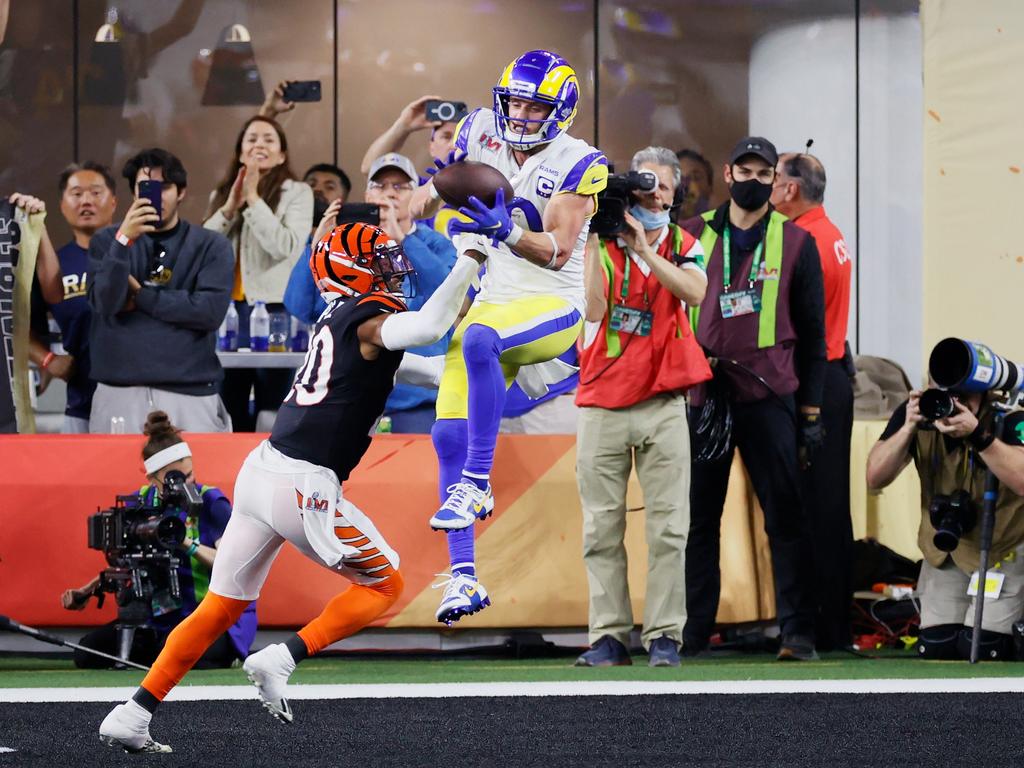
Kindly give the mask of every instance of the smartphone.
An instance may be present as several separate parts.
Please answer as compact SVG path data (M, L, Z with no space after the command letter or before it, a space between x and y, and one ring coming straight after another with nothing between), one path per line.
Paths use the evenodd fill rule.
M375 204L359 203L348 203L341 206L337 219L337 225L349 223L360 222L370 224L376 226L380 225L380 210L379 206Z
M283 99L287 102L317 102L321 101L321 85L320 81L294 81L287 84L283 90Z
M425 116L428 121L453 122L459 121L467 112L467 106L465 102L455 101L429 100L425 104Z
M159 180L140 180L138 183L138 196L141 198L146 198L156 210L157 214L161 219L155 224L158 228L162 223L162 191L163 182Z

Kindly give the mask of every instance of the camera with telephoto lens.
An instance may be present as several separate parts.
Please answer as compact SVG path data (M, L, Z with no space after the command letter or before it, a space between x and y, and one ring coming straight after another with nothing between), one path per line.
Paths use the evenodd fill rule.
M933 538L934 545L942 551L951 552L957 548L961 538L973 529L978 519L977 507L967 491L960 489L948 495L934 495L929 506L929 516L932 526L936 532Z
M202 496L178 469L166 473L161 494L154 505L147 505L138 495L118 495L113 507L98 511L88 518L88 547L104 552L109 567L101 573L97 595L101 607L106 592L114 594L118 607L118 626L143 626L162 606L171 611L180 601L180 588L177 570L181 562L178 551L186 536L186 528L179 516L183 510L190 517L198 516L203 507Z
M658 186L658 177L652 171L631 171L624 174L609 175L606 188L598 194L597 204L598 208L590 223L590 231L601 237L611 237L621 233L627 229L625 213L636 201L636 195L653 192Z
M952 393L943 389L929 388L921 394L919 401L919 409L922 416L929 421L934 421L952 416L955 412L955 399Z

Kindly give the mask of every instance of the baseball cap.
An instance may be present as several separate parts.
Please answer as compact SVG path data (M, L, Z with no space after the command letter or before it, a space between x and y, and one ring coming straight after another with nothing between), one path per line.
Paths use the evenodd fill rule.
M753 155L763 160L773 167L777 165L778 159L778 154L774 144L763 137L749 136L738 142L732 151L729 158L729 165L733 164L742 157L748 155Z
M415 167L409 158L399 153L388 153L375 159L370 167L368 177L372 180L378 172L383 169L392 167L398 169L408 176L411 181L418 182L419 177Z

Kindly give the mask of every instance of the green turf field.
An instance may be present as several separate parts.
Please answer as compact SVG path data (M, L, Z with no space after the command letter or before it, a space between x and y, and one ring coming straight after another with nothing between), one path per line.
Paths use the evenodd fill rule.
M685 660L680 668L649 669L646 656L634 656L634 666L599 669L573 668L573 657L518 660L466 658L425 659L324 657L301 663L290 682L297 684L491 682L613 680L662 681L764 680L1003 677L1024 677L1024 663L1007 662L970 665L965 662L922 661L909 653L888 653L870 659L840 652L824 654L818 662L777 662L768 654L747 654ZM70 660L35 657L0 657L0 687L126 686L139 684L143 673L135 671L75 670ZM249 684L240 669L189 672L182 684L202 685Z

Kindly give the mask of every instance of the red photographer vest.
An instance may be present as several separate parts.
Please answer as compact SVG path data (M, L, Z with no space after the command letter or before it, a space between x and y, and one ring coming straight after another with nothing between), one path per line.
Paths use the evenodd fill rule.
M696 384L711 379L710 367L691 330L689 320L682 303L651 274L645 276L635 263L630 265L628 283L626 277L628 254L614 241L599 240L599 253L608 288L608 308L594 341L580 352L580 381L575 402L582 407L593 406L611 409L629 407L662 393L681 392ZM615 303L652 312L652 331L646 336L614 331L609 328L609 320ZM677 226L670 225L670 234L658 249L658 256L668 259L677 258L689 251L695 241L694 237Z

